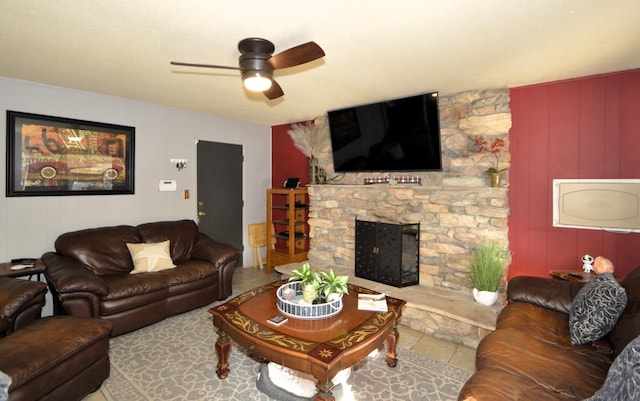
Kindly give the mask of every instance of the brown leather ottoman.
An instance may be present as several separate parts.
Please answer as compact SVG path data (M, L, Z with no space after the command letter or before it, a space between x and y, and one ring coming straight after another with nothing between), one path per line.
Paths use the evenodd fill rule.
M67 316L55 316L41 319L5 337L0 339L0 370L12 377L12 383L9 389L9 401L28 400L58 400L62 401L79 400L91 392L97 390L110 373L110 367L108 354L111 325L107 320L88 318L79 318Z

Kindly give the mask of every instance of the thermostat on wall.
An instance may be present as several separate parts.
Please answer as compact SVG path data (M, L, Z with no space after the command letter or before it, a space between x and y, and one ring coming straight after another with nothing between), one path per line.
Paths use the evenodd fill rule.
M159 183L159 191L176 191L177 187L177 184L175 180L160 180Z

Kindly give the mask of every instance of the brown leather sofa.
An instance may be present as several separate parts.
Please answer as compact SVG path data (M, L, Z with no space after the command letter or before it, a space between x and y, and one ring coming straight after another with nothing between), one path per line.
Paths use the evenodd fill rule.
M54 309L56 314L66 313L78 317L99 317L113 323L112 336L117 336L157 322L167 317L188 311L228 297L232 290L232 277L240 256L239 249L215 241L199 231L197 225L191 219L143 224L136 227L126 225L88 229L64 234L58 237L55 243L56 252L45 253L42 258L47 268L45 275L54 299ZM170 240L170 256L177 268L157 272L130 274L134 267L127 243L155 243Z
M610 365L626 346L640 334L640 266L625 276L620 282L627 295L627 305L612 331L596 344L572 345L570 339L568 317L575 296L584 284L575 282L531 277L515 277L509 283L507 292L508 304L501 312L498 318L496 331L488 335L480 342L476 355L476 372L466 383L459 394L458 400L471 401L530 400L549 401L582 400L592 396L605 382Z
M40 319L41 309L45 302L46 284L39 282L0 277L0 350L0 371L11 378L11 383L8 388L8 401L42 400L55 401L69 401L80 400L93 391L97 390L110 373L109 353L109 335L112 324L100 319L85 319L66 316L48 317Z

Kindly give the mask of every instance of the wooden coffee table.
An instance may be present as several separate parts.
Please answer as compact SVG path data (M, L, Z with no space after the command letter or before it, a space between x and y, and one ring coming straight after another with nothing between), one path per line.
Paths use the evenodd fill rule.
M220 379L226 378L229 372L229 355L231 351L231 339L258 357L298 371L311 374L317 379L317 390L316 401L333 401L334 397L331 391L334 384L330 381L339 371L352 366L361 360L384 343L386 344L386 361L389 367L396 367L396 347L399 335L396 326L405 301L387 296L388 312L374 312L357 310L357 293L371 294L376 292L349 284L349 295L343 296L343 310L333 317L315 320L306 320L289 317L288 321L278 327L266 322L269 317L281 313L276 306L276 289L287 281L280 281L259 287L238 296L225 303L210 309L218 336L215 346L218 360L216 373Z

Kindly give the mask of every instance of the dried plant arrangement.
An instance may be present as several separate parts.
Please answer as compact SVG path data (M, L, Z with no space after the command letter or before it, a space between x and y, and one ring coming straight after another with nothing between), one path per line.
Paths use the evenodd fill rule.
M326 121L323 118L321 124L293 124L291 129L287 131L297 149L298 149L307 157L312 158L316 156L327 149L328 149L330 142L329 132Z

